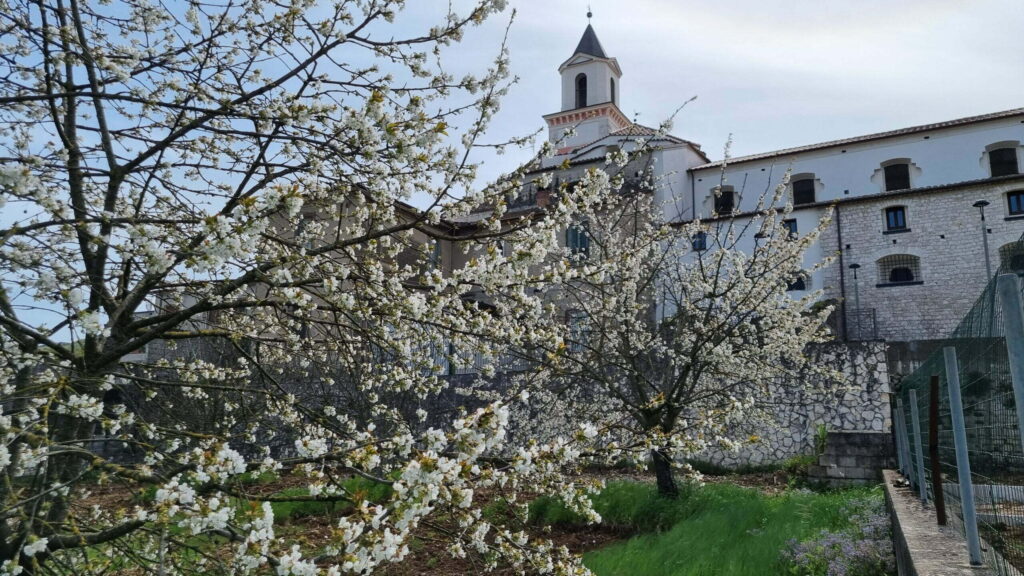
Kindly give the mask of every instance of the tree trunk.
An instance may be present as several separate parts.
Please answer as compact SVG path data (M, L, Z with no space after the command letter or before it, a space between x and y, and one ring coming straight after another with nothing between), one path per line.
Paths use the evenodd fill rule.
M651 451L652 460L656 476L658 492L662 496L671 499L676 499L679 495L678 487L675 481L672 468L672 462L670 454L665 450L660 450L656 449Z

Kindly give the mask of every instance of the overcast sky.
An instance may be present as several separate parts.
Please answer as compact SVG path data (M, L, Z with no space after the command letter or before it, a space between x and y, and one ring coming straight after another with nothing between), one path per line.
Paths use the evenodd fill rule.
M629 118L637 114L641 123L655 125L691 96L698 97L677 118L673 134L700 143L711 158L720 158L728 134L733 133L735 156L1020 107L1024 106L1024 0L733 0L590 0L594 15L592 23L606 52L617 59L623 71L619 105ZM510 0L518 15L509 37L513 71L519 78L493 127L491 140L545 127L540 116L560 109L558 65L570 56L586 26L587 0ZM505 23L498 18L468 35L459 50L458 67L480 66L492 58ZM488 161L483 175L496 174L516 157ZM428 4L447 5L439 0L418 0L416 11Z

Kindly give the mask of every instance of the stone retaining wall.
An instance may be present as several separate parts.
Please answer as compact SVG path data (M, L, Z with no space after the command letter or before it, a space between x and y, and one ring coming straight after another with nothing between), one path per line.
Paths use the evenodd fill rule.
M746 423L737 429L735 437L754 437L759 440L743 445L738 451L714 450L700 455L698 459L729 468L777 463L797 455L814 453L816 432L821 424L830 432L864 432L887 433L891 431L890 393L885 342L860 342L854 343L833 342L815 346L809 349L814 361L842 372L844 381L804 380L815 377L806 375L794 376L798 381L782 382L773 387L775 393L769 394L769 417L762 421Z

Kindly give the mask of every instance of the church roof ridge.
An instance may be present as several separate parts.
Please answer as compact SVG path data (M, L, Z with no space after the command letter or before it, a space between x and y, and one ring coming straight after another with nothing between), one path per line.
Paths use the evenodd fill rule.
M557 151L556 156L569 156L570 165L590 162L594 159L582 158L589 152L603 141L609 138L616 137L641 136L659 136L658 140L663 140L675 144L689 146L706 161L708 158L698 143L666 133L659 135L659 130L634 122L627 126L580 145L562 148ZM531 170L530 173L548 171L552 169L557 169L557 166L547 166L536 170Z

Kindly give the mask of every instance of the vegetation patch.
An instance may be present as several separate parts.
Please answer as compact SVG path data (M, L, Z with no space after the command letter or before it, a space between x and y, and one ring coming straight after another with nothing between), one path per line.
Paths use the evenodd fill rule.
M658 496L654 486L634 483L610 483L607 489L595 499L595 507L611 525L635 530L643 533L629 540L584 555L585 564L599 576L759 576L766 574L791 574L799 576L822 576L842 573L848 576L885 576L888 563L879 561L880 571L827 572L828 568L843 563L843 558L823 552L826 562L802 562L801 558L814 556L815 544L841 534L844 542L856 547L874 533L856 531L854 526L881 508L882 496L878 489L862 488L825 493L795 490L768 496L759 490L722 483L688 488L677 501L666 500ZM539 523L566 524L577 523L581 520L549 499L539 499L530 505L531 518ZM853 568L863 567L853 561Z

